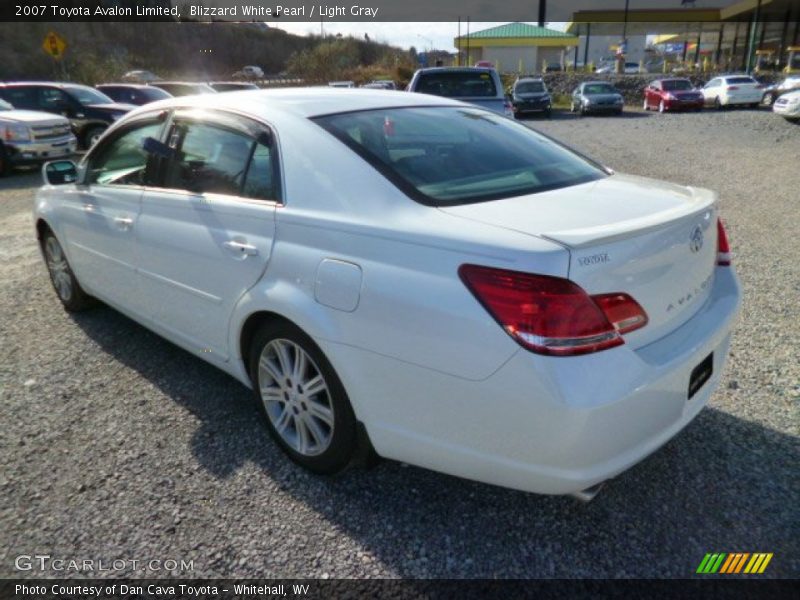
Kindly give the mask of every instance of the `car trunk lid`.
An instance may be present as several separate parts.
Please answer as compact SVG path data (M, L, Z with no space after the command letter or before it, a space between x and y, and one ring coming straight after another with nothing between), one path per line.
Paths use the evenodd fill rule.
M447 213L551 240L570 250L569 278L591 294L622 292L629 294L646 310L649 320L648 326L625 335L626 341L636 347L655 341L689 320L699 309L710 293L716 259L716 227L715 196L711 191L684 187L627 175L615 175L598 181L537 194L483 203L441 208Z

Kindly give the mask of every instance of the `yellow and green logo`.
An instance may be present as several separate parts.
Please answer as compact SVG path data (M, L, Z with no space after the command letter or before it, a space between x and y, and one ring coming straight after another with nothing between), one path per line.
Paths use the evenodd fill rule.
M750 574L762 574L773 557L773 553L707 553L696 570L697 574L737 574L741 573Z

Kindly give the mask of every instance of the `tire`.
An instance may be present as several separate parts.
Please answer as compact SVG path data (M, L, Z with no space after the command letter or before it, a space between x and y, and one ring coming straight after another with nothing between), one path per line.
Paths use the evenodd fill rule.
M659 103L659 108L658 106L659 113L663 113L662 114L666 112L666 108L665 104L663 100L662 99Z
M84 133L82 139L83 147L87 150L91 148L100 136L104 133L107 128L106 126L92 126L87 129Z
M544 114L545 118L550 119L552 118L552 110L553 109L549 108L545 110Z
M7 176L11 174L13 168L2 143L0 143L0 178Z
M648 102L646 98L645 97L643 104L643 110L646 111L650 111L650 107Z
M294 462L315 473L322 474L334 474L346 468L355 456L358 444L356 419L344 388L330 363L313 340L293 324L283 321L271 321L262 326L254 336L249 355L250 374L258 406L271 437ZM309 395L308 382L314 382L315 392ZM302 363L298 368L298 357Z
M622 108L615 110L615 114L618 116L621 116L623 114L623 110Z
M776 96L773 92L769 92L763 95L762 102L765 106L772 106L776 98Z
M572 102L570 108L570 112L572 113L576 113L577 111L576 106L574 102Z
M723 110L724 108L719 98L719 96L716 96L714 100L714 107L718 110Z
M96 304L96 300L84 292L72 271L62 247L52 232L48 230L41 239L42 249L51 282L58 297L65 309L70 312L77 312L90 308Z

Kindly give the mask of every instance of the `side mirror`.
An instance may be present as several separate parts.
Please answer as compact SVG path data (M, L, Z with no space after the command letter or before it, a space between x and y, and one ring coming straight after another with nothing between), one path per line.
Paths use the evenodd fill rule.
M42 173L43 179L46 185L62 185L75 183L78 179L78 170L76 164L70 160L59 160L45 163L42 168Z

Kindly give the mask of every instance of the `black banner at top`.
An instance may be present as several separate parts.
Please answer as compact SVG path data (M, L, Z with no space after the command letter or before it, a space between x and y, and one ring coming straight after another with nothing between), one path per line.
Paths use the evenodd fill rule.
M680 0L577 0L323 0L3 0L0 4L0 21L35 21L60 22L81 21L246 21L343 22L366 21L401 22L454 22L460 18L486 22L524 21L529 22L595 22L710 23L725 21L750 21L768 22L800 20L800 0L766 0L761 4L739 2L735 0L704 0L698 5Z

